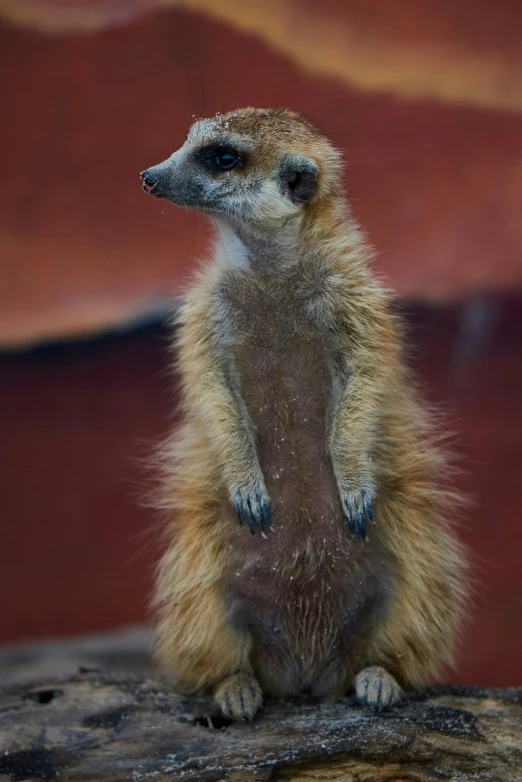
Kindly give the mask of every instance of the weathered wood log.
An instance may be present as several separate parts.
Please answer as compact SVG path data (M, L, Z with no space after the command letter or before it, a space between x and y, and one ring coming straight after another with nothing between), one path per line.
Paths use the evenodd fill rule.
M177 698L163 683L136 676L81 669L75 676L8 685L0 691L0 780L131 780L135 782L174 780L206 782L270 780L301 782L306 780L387 781L493 780L505 782L522 781L522 689L503 690L442 686L407 695L402 703L388 712L374 714L351 698L327 703L269 703L254 724L231 724L218 715L209 698Z

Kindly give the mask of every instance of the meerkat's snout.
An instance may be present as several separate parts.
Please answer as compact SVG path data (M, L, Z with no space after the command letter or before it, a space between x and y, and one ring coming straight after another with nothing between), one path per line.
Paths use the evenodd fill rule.
M169 197L170 169L167 165L167 160L142 172L140 175L142 182L142 188L145 193L151 194L159 198Z
M211 211L212 201L212 188L206 180L206 174L200 168L194 158L186 148L182 148L164 161L145 170L140 175L144 192L169 201L178 206L185 208L203 211Z
M142 180L142 187L143 191L152 194L157 184L157 177L149 169L140 173L140 176Z

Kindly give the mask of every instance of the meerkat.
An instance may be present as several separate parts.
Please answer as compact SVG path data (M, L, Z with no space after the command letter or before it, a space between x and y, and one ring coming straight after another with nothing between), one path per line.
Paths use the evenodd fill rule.
M429 416L412 386L404 360L400 325L390 310L389 296L370 270L372 255L343 195L341 155L328 138L306 119L288 110L249 108L195 122L180 150L140 175L145 192L210 216L217 230L212 256L186 294L177 319L176 342L182 401L182 424L165 448L165 503L170 510L169 545L159 567L155 595L158 659L181 692L210 691L226 717L251 721L267 696L308 695L325 698L342 696L354 688L360 702L376 709L388 708L401 697L402 688L418 688L450 662L463 617L466 559L447 519L453 500L440 484L446 460L434 442Z

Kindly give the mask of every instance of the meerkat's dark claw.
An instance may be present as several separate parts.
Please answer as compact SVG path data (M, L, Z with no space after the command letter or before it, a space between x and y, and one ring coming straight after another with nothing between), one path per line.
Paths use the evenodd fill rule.
M362 489L361 493L363 500L364 509L366 516L372 525L376 526L376 523L374 519L372 505L373 507L373 501L366 490Z
M271 530L273 533L274 529L270 513L269 506L265 503L263 503L261 507L262 514L264 519Z
M371 524L376 525L373 514L372 506L373 504L373 495L369 490L362 489L358 491L348 492L342 492L342 506L348 525L349 530L352 535L362 538L363 540L367 538L366 518Z
M344 498L343 506L344 514L347 521L349 530L352 535L366 539L366 526L363 511L354 508L353 503L350 503Z
M239 498L232 503L236 509L239 524L242 525L245 517L250 531L253 536L255 533L255 525L257 525L262 537L266 540L266 536L263 525L263 518L272 529L272 525L267 502L263 502L261 496L255 494L253 500L248 497L243 503Z
M250 498L249 500L248 498L247 503L248 508L256 523L259 529L262 536L266 539L266 537L263 526L263 519L261 509L257 502L253 508Z
M354 515L353 522L354 530L354 534L364 540L367 536L366 523L365 524L364 511L358 510Z
M343 505L343 510L345 518L348 524L348 528L350 533L354 535L356 534L355 526L353 523L352 518L348 509L344 506Z
M250 503L248 500L247 503L244 509L245 516L246 516L249 528L252 535L255 535L255 530L254 526L252 513L250 507Z
M357 528L358 534L361 538L366 539L367 537L367 530L364 516L364 512L360 511L357 517Z
M242 526L243 524L243 516L245 516L251 533L253 536L255 533L255 529L253 524L253 520L251 512L249 506L243 508L240 503L241 502L237 502L233 504L236 509L239 525Z

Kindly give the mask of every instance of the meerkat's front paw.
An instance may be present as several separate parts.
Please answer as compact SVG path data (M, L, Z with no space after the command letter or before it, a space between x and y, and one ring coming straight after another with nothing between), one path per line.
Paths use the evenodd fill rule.
M235 493L233 497L232 502L237 512L239 524L242 525L245 518L251 533L255 535L255 529L254 522L260 530L262 537L266 538L263 525L263 520L273 532L272 522L270 512L270 501L263 489L257 486L243 485Z
M262 692L259 684L253 676L246 674L236 674L226 679L217 686L214 691L214 699L224 715L234 720L251 721L262 706L263 698Z
M354 683L357 697L363 704L368 706L377 711L381 711L399 701L401 697L402 691L400 686L390 673L385 668L378 666L373 666L363 669L355 678Z
M352 534L364 539L367 535L366 523L366 519L375 525L373 514L373 504L375 500L375 490L368 488L360 488L352 490L341 488L340 491L341 501L344 514L347 520L349 529Z

